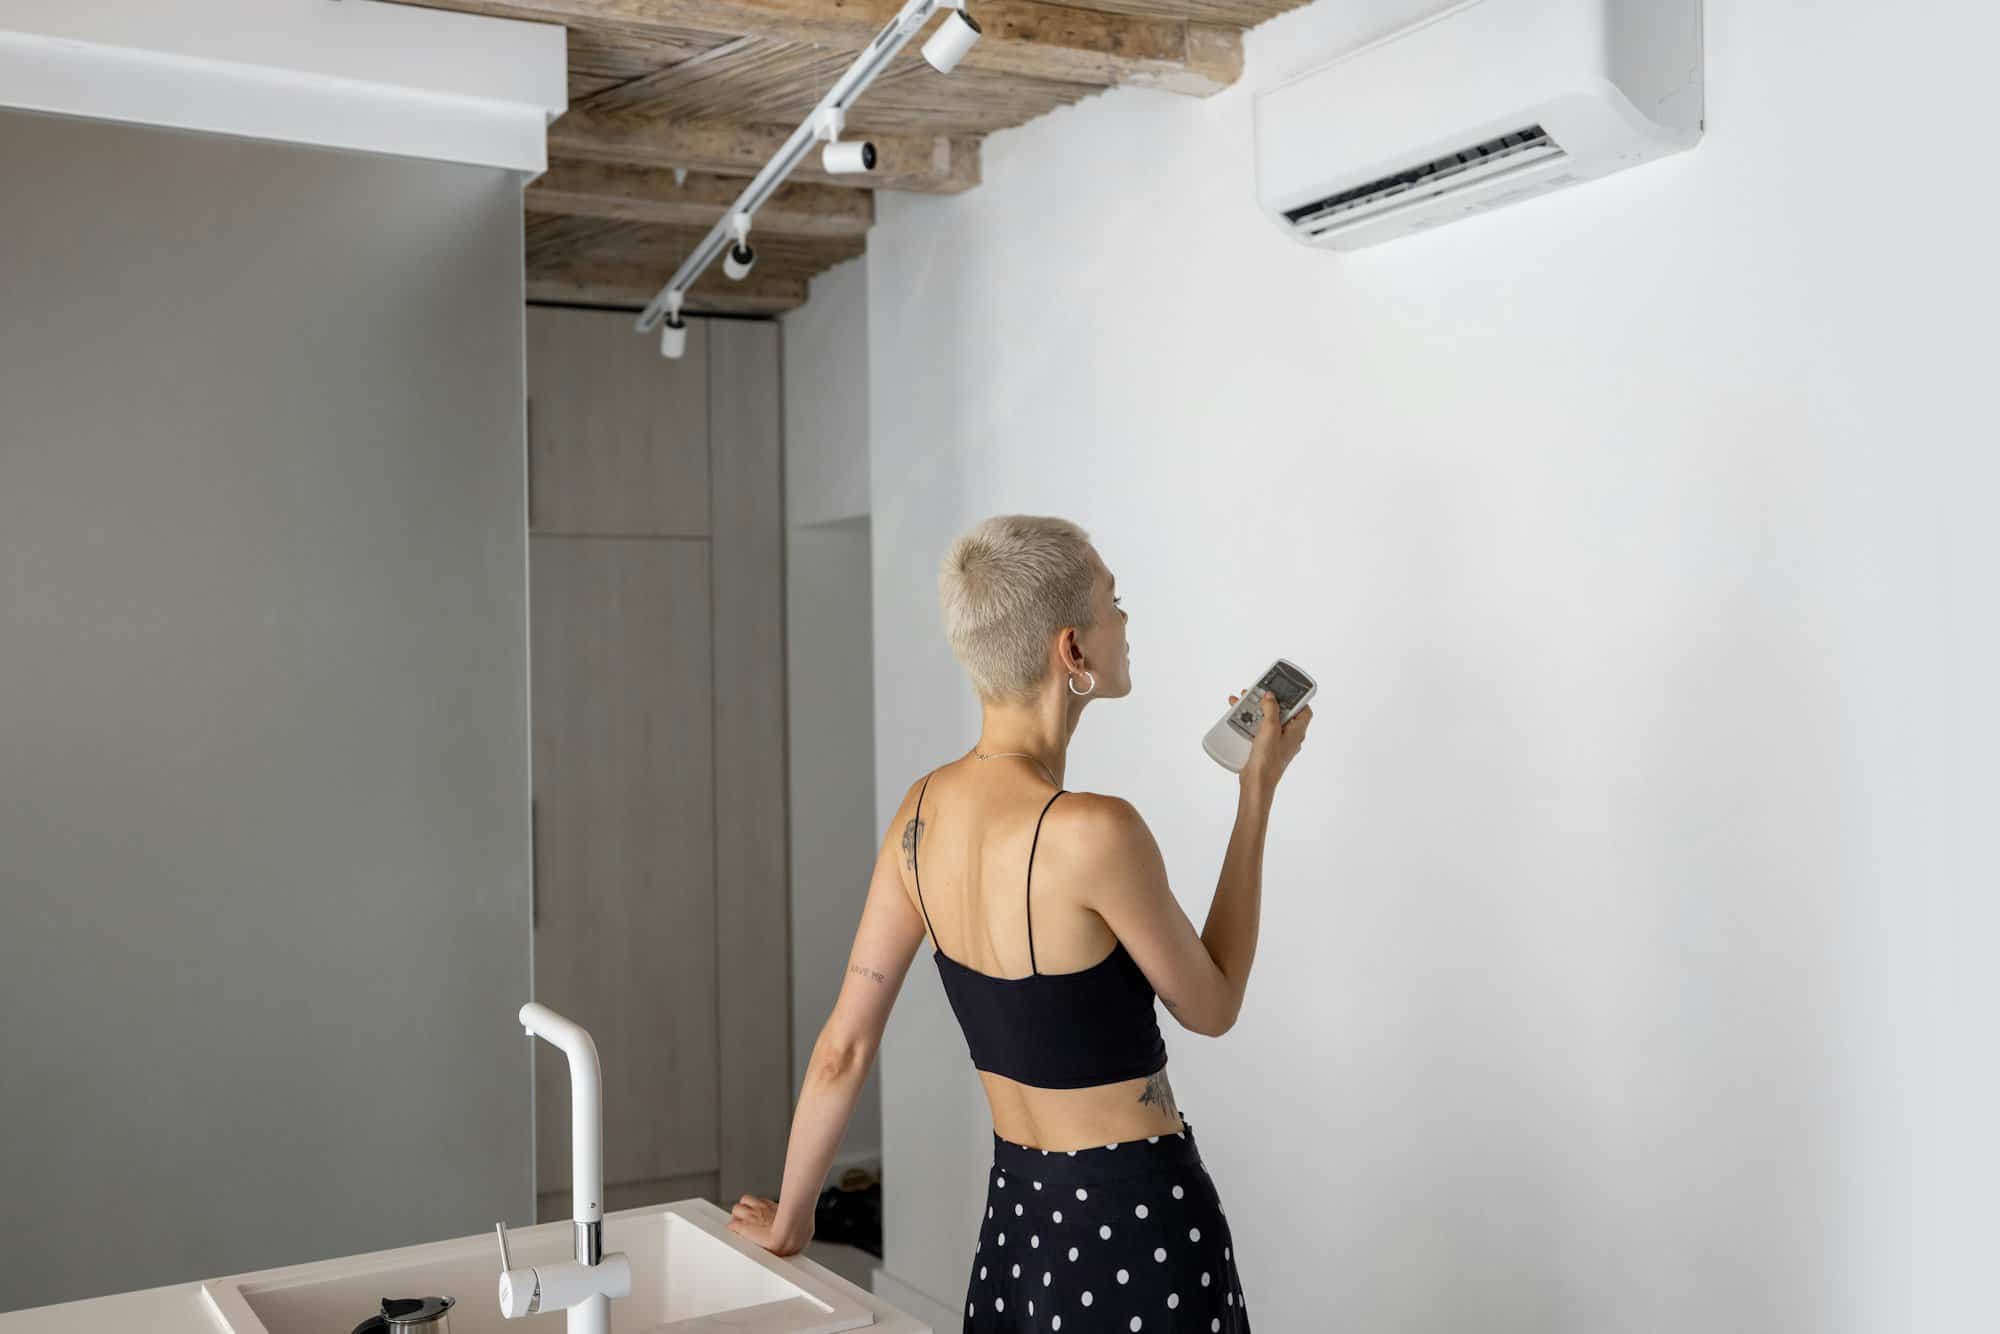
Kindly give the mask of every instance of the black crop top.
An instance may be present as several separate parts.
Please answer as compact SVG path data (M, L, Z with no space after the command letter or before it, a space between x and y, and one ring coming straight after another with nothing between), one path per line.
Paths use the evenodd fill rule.
M1031 975L1001 979L970 968L943 955L932 928L933 952L947 997L964 1033L974 1067L1032 1086L1055 1088L1087 1087L1150 1075L1166 1065L1166 1052L1157 1021L1154 989L1120 941L1104 959L1081 971L1041 974L1033 963L1031 898L1027 902ZM1031 894L1033 853L1045 811L1063 791L1059 789L1042 808L1031 848L1027 881ZM912 869L927 928L931 927L913 852ZM928 783L927 777L917 805L917 819Z

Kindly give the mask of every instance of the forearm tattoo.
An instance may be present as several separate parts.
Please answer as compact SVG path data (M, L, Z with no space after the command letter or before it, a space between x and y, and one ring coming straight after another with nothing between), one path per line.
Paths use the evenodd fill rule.
M1142 1104L1159 1106L1172 1115L1178 1117L1178 1113L1166 1071L1163 1069L1147 1078L1146 1082L1137 1099Z
M871 979L878 983L886 982L886 977L884 973L871 969L859 964L851 964L848 971L854 974L858 974Z

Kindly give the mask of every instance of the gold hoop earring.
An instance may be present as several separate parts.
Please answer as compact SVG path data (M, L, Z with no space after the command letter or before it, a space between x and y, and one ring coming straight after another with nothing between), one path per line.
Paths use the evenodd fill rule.
M1085 675L1090 676L1091 684L1090 688L1084 691L1076 691L1075 686L1075 677L1072 673L1068 678L1068 685L1072 695L1086 696L1095 691L1095 675L1086 668Z

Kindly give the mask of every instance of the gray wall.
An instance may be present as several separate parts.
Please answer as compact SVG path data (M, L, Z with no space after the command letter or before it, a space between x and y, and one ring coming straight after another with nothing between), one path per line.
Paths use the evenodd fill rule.
M787 625L791 850L794 1090L800 1085L815 1042L839 995L883 830L875 825L870 523L868 517L867 260L863 255L814 278L808 304L784 316L785 484L787 515ZM881 1149L880 1066L869 1074L828 1177L832 1183L845 1165L879 1164Z
M0 1310L455 1235L532 1217L529 1053L511 1015L530 990L521 247L518 181L496 172L4 113L0 157L11 184L0 270L0 1002Z

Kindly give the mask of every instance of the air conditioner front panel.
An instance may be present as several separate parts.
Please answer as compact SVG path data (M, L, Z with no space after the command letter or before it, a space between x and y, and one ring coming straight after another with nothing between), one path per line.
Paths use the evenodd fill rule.
M1538 122L1541 107L1608 81L1609 67L1597 25L1588 20L1595 0L1480 0L1340 57L1256 96L1257 159L1268 180L1320 176L1333 164L1340 179L1328 186L1350 187Z
M1700 134L1677 119L1700 98L1699 44L1665 42L1659 34L1698 34L1699 0L1470 0L1377 42L1349 51L1257 95L1254 106L1258 192L1266 213L1303 243L1344 248L1370 244L1603 175L1691 145ZM1634 6L1687 10L1696 20L1632 22ZM1660 47L1637 52L1619 46L1641 38Z

